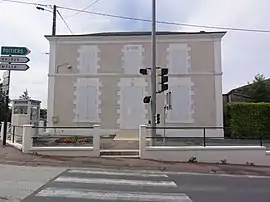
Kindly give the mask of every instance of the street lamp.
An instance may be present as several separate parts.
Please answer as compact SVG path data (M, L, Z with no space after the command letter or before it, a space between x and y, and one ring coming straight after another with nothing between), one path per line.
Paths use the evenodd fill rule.
M57 9L56 5L53 5L53 11L43 8L45 7L37 6L36 8L37 10L46 11L52 13L53 13L53 17L52 28L52 36L55 36L56 34L56 17Z

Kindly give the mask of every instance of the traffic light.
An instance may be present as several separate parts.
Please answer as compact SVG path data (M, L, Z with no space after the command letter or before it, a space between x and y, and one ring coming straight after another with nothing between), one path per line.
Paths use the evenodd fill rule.
M155 117L155 122L156 124L160 124L160 114L156 114Z
M150 103L151 99L151 96L145 96L143 100L143 103Z
M161 86L159 93L163 92L167 90L168 90L168 68L161 68L161 72L159 76L161 77L160 82L160 88Z
M141 69L140 68L139 73L143 75L147 75L148 74L147 69Z

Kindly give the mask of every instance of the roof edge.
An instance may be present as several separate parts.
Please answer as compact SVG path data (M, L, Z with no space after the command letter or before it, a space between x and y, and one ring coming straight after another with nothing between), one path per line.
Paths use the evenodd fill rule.
M131 36L138 37L151 36L151 32L102 32L98 33L85 34L67 35L54 35L56 36L49 35L45 35L45 38L49 40L51 39L60 38L67 38L86 37L133 37ZM162 32L156 32L157 36L168 36L187 35L202 35L200 36L207 35L215 35L220 37L221 38L227 33L226 31L220 32L208 32L204 31L196 32L164 32L160 31Z

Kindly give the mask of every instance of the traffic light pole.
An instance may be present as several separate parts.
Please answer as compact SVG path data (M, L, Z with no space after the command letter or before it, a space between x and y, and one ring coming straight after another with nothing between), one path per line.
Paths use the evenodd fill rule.
M155 136L156 134L156 125L155 121L156 109L156 0L152 0L152 59L151 78L151 92L152 90L151 97L151 125L152 129L151 132L152 136Z

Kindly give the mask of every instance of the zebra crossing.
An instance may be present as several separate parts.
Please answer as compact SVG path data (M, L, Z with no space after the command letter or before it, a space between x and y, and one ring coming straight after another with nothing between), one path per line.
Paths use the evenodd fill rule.
M123 171L101 170L70 169L64 172L46 184L31 195L23 200L25 202L59 202L63 201L67 202L72 201L79 201L77 202L90 201L98 202L107 201L117 201L121 202L134 201L145 201L149 202L153 201L158 202L193 202L185 193L179 193L178 185L165 174L159 173L154 173L138 171Z

